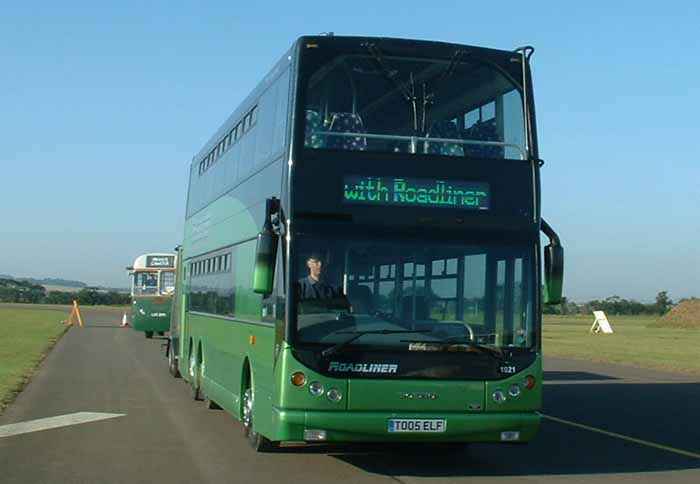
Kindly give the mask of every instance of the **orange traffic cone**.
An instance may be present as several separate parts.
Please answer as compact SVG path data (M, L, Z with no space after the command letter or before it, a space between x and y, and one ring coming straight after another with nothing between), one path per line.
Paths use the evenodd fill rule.
M126 311L123 315L123 316L120 327L127 327L129 326L127 318L127 316Z

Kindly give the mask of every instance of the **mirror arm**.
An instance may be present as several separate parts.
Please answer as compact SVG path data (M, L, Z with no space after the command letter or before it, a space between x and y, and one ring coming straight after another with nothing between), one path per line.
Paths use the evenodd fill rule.
M553 247L557 246L561 246L561 242L558 235L550 225L542 218L541 221L541 229L544 234L550 239L550 243Z

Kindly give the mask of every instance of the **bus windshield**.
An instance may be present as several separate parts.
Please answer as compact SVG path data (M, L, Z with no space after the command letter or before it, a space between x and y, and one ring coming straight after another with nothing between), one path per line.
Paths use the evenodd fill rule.
M158 291L158 272L138 272L134 273L133 295L156 295Z
M475 345L493 348L536 348L539 333L534 318L534 244L462 245L432 241L396 240L331 240L300 237L295 264L298 276L296 287L297 342L303 343L327 344L332 346L352 338L352 345L391 347L411 351L472 351Z
M160 295L170 295L174 294L175 290L175 271L163 271L160 275Z
M436 59L397 57L370 50L366 54L340 55L311 60L305 88L305 148L442 155L456 157L499 159L526 159L523 101L519 88L493 65L476 61L458 50L451 59Z

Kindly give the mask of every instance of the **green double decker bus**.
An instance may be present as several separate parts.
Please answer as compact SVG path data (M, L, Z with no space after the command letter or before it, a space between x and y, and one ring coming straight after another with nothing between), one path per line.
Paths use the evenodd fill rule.
M191 386L193 396L242 420L249 443L257 450L270 449L283 442L527 442L536 436L542 399L541 304L558 302L562 293L563 249L555 231L541 218L540 171L530 67L531 47L507 51L428 41L360 37L314 36L300 37L198 153L191 166L182 255L184 288L178 335L178 370ZM549 245L541 248L540 231L549 238Z
M131 295L132 301L130 318L132 327L136 330L144 332L146 338L152 338L154 333L162 334L169 330L172 300L175 292L175 273L176 255L171 253L151 253L138 256L131 267L127 267L131 277Z

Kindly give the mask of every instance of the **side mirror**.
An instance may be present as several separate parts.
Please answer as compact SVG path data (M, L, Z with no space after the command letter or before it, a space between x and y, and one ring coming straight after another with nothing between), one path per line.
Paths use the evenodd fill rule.
M277 211L279 206L276 198L266 200L265 222L261 231L257 237L257 245L256 249L253 282L253 289L255 293L266 295L271 293L273 286L279 236L273 230L271 219L273 213Z
M544 249L544 304L559 304L561 300L563 281L564 257L564 251L562 246L549 244Z

